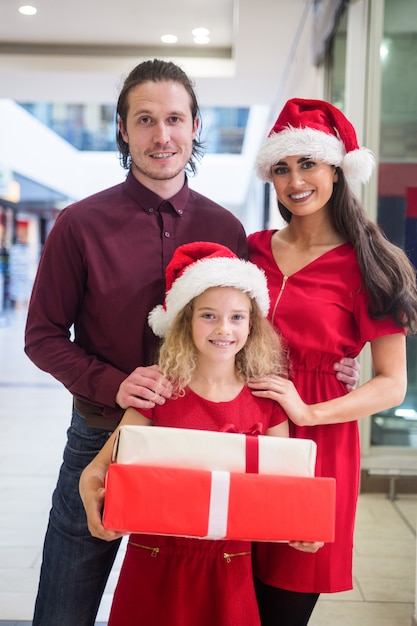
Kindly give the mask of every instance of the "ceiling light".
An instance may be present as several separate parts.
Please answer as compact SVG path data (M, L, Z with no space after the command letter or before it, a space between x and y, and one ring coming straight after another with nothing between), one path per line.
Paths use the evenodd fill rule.
M22 14L31 16L36 14L37 12L37 8L31 5L21 5L18 10Z
M161 35L161 41L164 43L169 44L173 44L177 42L178 41L178 37L175 35L171 34Z
M202 27L197 27L192 30L192 35L195 37L207 37L209 34L210 33L209 29Z
M193 39L194 43L199 44L207 44L210 42L210 38L207 36L195 36Z

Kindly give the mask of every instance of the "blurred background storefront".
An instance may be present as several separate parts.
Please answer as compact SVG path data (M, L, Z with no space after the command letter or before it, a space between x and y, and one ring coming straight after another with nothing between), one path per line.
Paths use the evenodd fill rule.
M200 100L207 153L191 186L227 207L241 219L248 232L279 224L272 191L253 176L253 158L285 101L291 97L326 98L342 109L355 125L361 144L373 149L379 165L370 185L356 190L371 217L378 222L388 238L405 250L417 266L417 0L258 0L183 1L182 12L158 1L145 17L161 24L162 6L173 30L183 28L189 17L209 22L213 33L220 24L221 35L196 53L189 45L150 46L145 24L140 32L143 42L133 46L128 15L135 17L139 7L129 0L121 3L123 40L118 40L110 17L80 34L76 17L83 4L71 3L71 13L55 24L53 14L57 4L50 0L42 0L43 19L37 32L6 14L13 3L0 4L0 312L24 307L42 246L59 211L70 202L121 181L125 174L118 162L115 140L115 103L122 78L141 59L156 56L176 60L193 77ZM362 490L388 490L393 498L396 490L415 491L417 483L417 337L407 338L409 386L403 405L362 421ZM370 357L366 350L361 360L363 380L371 375ZM94 2L88 4L88 11L100 7ZM179 11L183 17L181 27L175 16Z
M388 239L405 250L411 261L417 268L417 86L414 78L417 67L417 2L386 0L382 2L370 2L364 14L359 3L351 3L350 10L345 10L338 24L329 52L327 82L329 99L346 111L363 110L363 144L372 148L378 158L378 171L369 188L363 190L363 200L369 214L378 222ZM417 337L407 337L408 389L406 398L401 406L374 416L362 425L363 476L362 488L373 490L378 483L389 489L393 498L397 488L416 491L416 482L412 479L417 473ZM365 23L365 13L368 19L365 37L361 38L359 29L351 30L354 20ZM366 377L370 372L369 356L366 352L362 361ZM358 58L358 48L363 47L366 39L365 58Z
M271 187L262 185L253 174L254 156L286 100L293 97L326 98L342 109L358 131L359 142L373 150L379 166L369 185L355 189L370 216L379 224L388 238L403 249L417 268L417 0L185 0L155 0L152 6L133 0L105 4L77 0L63 5L52 0L39 0L38 22L28 22L26 16L15 16L18 3L0 0L0 322L6 324L9 311L24 312L42 247L58 213L71 202L122 181L126 174L119 164L115 140L115 103L123 78L140 61L153 56L177 61L194 80L201 107L206 154L196 176L189 185L227 207L241 219L248 233L262 228L280 226ZM408 392L402 405L360 422L362 453L362 491L385 491L393 500L398 492L417 493L417 336L407 338ZM207 24L210 32L204 44L191 42L191 24ZM361 357L362 380L373 374L368 350ZM158 36L175 31L180 35L177 44L161 44Z

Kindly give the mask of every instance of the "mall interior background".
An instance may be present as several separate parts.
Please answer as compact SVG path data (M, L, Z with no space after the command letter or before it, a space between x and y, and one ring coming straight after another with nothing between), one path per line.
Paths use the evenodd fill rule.
M151 8L138 0L104 4L75 0L65 6L53 0L41 0L37 17L15 16L17 2L0 1L0 317L10 309L25 309L42 245L59 211L72 201L121 181L125 174L119 164L114 137L114 108L121 82L130 69L142 59L156 56L177 61L194 79L201 106L207 153L190 185L227 207L241 219L248 233L278 224L274 196L253 175L253 158L284 102L291 97L326 98L341 108L357 127L360 142L375 152L379 166L368 187L356 189L371 217L378 221L389 239L404 248L417 267L417 0L248 0L182 0L174 4L167 0L155 0ZM406 399L400 407L372 416L361 424L363 490L417 491L417 337L407 338L409 385ZM192 44L190 32L194 25L208 25L211 41L204 45ZM173 31L179 34L178 44L161 45L156 38ZM370 359L366 349L360 360L364 381L371 373Z

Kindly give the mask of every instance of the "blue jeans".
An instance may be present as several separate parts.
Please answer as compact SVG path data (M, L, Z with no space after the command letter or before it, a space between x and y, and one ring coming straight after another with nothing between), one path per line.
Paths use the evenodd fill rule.
M106 442L111 432L86 427L84 417L74 410L71 425L67 433L67 442L56 488L53 494L49 522L44 542L42 566L33 622L33 626L94 626L95 620L105 586L120 544L119 540L112 542L106 542L92 537L87 527L86 517L78 489L79 478L82 471Z

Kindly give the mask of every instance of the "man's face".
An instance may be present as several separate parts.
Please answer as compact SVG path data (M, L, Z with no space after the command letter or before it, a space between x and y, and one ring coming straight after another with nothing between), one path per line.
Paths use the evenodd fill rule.
M198 128L198 120L192 121L190 97L181 83L170 81L156 82L148 81L133 88L128 95L128 109L125 128L121 121L119 127L124 141L128 143L132 162L132 172L141 183L158 193L159 181L173 181L180 189L184 180L184 169L190 158L192 151L192 143Z

